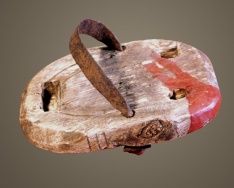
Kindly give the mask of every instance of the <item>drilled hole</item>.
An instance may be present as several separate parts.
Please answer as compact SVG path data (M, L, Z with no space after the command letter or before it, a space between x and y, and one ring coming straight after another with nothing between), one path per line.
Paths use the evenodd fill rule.
M59 105L58 103L59 103L60 84L58 81L54 81L56 82L48 82L44 83L42 91L42 97L43 109L45 112L53 110L57 110Z
M42 95L43 106L43 110L46 111L44 112L49 111L49 105L51 98L51 93L46 89L44 89L43 96Z
M133 113L132 116L128 117L131 118L135 116L135 112L136 111L132 110Z
M186 90L187 89L177 89L173 90L174 91L170 94L169 95L170 99L175 100L176 100L186 97L188 93Z
M178 50L177 45L176 47L168 49L162 52L161 53L161 57L166 58L173 58L177 56L178 56Z
M126 46L123 45L122 47L122 51L126 50Z

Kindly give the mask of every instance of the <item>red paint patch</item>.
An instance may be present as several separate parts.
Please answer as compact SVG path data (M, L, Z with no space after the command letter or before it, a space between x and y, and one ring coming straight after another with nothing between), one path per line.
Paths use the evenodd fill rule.
M191 117L191 123L190 127L189 132L190 133L201 128L205 125L212 119L216 116L219 110L221 102L221 97L220 90L214 86L203 83L198 80L187 73L182 71L176 64L176 63L168 59L163 58L159 56L156 52L152 52L151 57L157 60L157 62L170 71L174 74L176 78L169 77L163 73L163 68L159 68L154 62L144 65L148 71L155 75L153 76L162 82L172 91L175 89L186 89L188 93L186 97L188 101L189 105L189 110Z

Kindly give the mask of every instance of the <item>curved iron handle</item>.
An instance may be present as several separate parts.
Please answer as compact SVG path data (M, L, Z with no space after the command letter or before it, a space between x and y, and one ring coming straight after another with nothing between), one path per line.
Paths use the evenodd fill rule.
M105 25L100 22L95 21L90 19L86 19L81 22L76 29L72 35L70 39L69 45L70 51L75 61L81 69L87 78L91 83L110 103L113 107L121 112L123 116L128 117L133 117L134 113L129 106L124 98L108 77L107 77L88 51L81 41L79 34L86 34L91 36L107 45L111 49L122 51L123 49L121 45L114 35Z

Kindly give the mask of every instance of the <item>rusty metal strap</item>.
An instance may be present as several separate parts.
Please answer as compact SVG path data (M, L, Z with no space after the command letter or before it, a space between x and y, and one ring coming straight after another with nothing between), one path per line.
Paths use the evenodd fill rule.
M100 22L95 21L90 19L86 19L81 22L76 29L72 35L70 39L69 45L70 51L76 63L80 67L84 74L91 83L110 103L114 108L120 111L123 116L128 117L133 117L134 113L129 106L124 98L108 77L104 73L83 44L80 39L79 34L86 34L91 36L107 45L109 49L115 50L122 51L123 49L120 43L115 36L105 25Z

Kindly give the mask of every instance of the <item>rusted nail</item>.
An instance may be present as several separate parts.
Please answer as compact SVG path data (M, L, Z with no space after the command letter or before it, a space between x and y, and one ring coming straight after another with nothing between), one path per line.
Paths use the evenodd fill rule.
M115 36L105 25L100 22L95 21L90 19L86 19L81 22L76 29L72 35L70 39L69 45L70 51L75 61L81 69L86 77L92 84L110 103L113 107L121 112L123 116L128 117L133 117L134 113L129 106L124 98L108 77L104 73L83 44L80 39L79 34L86 34L91 36L107 45L109 49L121 51L124 50L120 43Z

